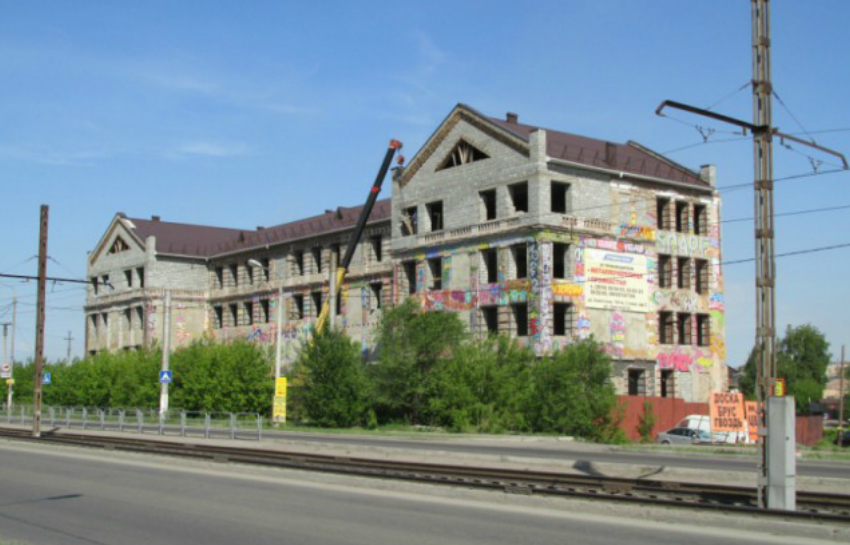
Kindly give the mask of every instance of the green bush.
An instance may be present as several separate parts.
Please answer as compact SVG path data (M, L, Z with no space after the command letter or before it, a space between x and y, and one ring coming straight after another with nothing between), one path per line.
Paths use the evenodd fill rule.
M378 359L368 368L375 388L375 407L380 421L405 421L411 424L428 424L429 396L429 375L442 359L450 357L467 337L466 328L456 312L421 312L415 300L409 299L401 305L385 312L378 333L377 343Z
M298 355L293 372L295 386L293 404L298 406L298 413L310 423L323 427L349 427L366 423L370 424L368 400L370 392L369 384L362 362L359 344L337 329L326 328L320 333L314 335L311 342L304 343Z
M600 346L593 340L585 340L568 346L549 357L541 358L532 369L528 413L534 431L552 432L599 440L609 441L615 438L617 422L615 421L616 397L613 386L610 382L611 364L610 357L602 351Z
M640 436L640 443L649 443L653 442L653 437L652 432L657 419L652 402L644 400L642 413L639 417L639 420L637 430Z

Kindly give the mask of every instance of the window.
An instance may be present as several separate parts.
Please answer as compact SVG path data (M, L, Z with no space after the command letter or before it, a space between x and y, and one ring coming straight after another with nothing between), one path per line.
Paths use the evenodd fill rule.
M122 252L130 249L128 244L120 237L116 237L113 243L108 252L108 254L113 254Z
M551 184L551 211L554 213L566 214L568 210L568 196L569 184L553 181Z
M495 306L481 307L484 325L488 334L498 334L498 307Z
M96 277L91 277L90 282L92 286L94 295L98 295L99 289L99 279Z
M672 261L671 256L667 255L659 254L658 259L658 270L659 274L658 279L660 288L672 288Z
M708 293L708 262L704 259L698 259L694 261L696 268L696 292L702 295Z
M294 259L293 264L294 268L293 272L293 276L303 276L305 271L304 270L304 253L301 249L293 254Z
M704 205L694 205L694 234L699 235L706 235L708 232L707 207Z
M268 282L270 279L270 258L264 258L260 260L262 267L262 273L264 281Z
M512 247L512 252L515 268L515 279L524 279L528 277L527 258L527 244L521 244Z
M304 308L304 296L301 294L295 294L292 299L294 304L294 309L295 319L299 320L304 319L305 315Z
M660 397L675 397L674 378L674 371L671 369L661 370L660 391Z
M252 302L245 302L243 305L243 325L254 325L254 316L253 314L254 306Z
M260 300L261 319L262 323L266 323L270 322L270 302L268 299Z
M311 293L311 300L313 308L312 311L312 317L318 317L321 311L322 305L322 292L316 291Z
M568 244L558 243L553 243L553 277L557 279L563 279L567 278L568 260L570 246Z
M219 267L221 266L215 268L215 272L216 282L217 288L222 289L224 286L224 282L223 267Z
M486 275L486 282L490 284L498 282L498 251L495 247L490 249L482 250L481 254L483 267Z
M691 271L691 261L687 258L677 258L677 287L680 289L690 289Z
M452 150L439 165L436 170L438 171L463 165L488 158L487 154L463 140L459 141Z
M106 313L102 313L101 317L101 321L104 327L104 328L108 327L109 317L110 316Z
M678 337L678 344L683 345L688 345L692 344L692 324L691 315L681 313L677 315Z
M229 315L230 321L228 325L234 327L239 325L238 316L238 305L234 303L229 305Z
M382 239L381 235L371 236L370 240L372 249L372 253L374 257L374 261L379 263L383 261L382 246Z
M515 335L518 337L528 337L528 310L526 302L519 304L511 305L514 319L515 331Z
M238 264L231 264L229 267L230 274L232 285L234 287L238 286L239 279L238 274L238 268L239 270Z
M660 344L673 344L673 316L671 312L659 312L659 340Z
M140 267L136 269L136 271L138 278L138 283L140 288L144 288L145 286L145 271L144 267Z
M128 309L125 309L123 313L124 317L124 321L125 327L128 331L132 329L132 314L131 309L127 308Z
M371 302L370 302L372 310L380 310L382 307L382 283L370 283L371 293Z
M407 281L408 290L408 294L412 295L416 293L417 289L416 268L416 261L408 261L403 263L403 267L405 276L405 280Z
M418 231L417 218L418 220L417 207L407 207L402 211L401 222L402 220L401 231L402 236L416 235Z
M515 212L529 212L528 183L523 181L522 183L514 184L509 186L509 192L514 213Z
M497 217L497 193L495 189L483 191L479 193L481 205L480 209L481 211L481 221L486 221L495 220Z
M706 314L697 314L697 344L700 346L710 346L710 316Z
M248 281L249 284L253 285L254 283L254 267L250 265L250 264L246 262L245 265L246 274Z
M657 198L657 228L660 230L671 230L671 200L668 198Z
M442 290L442 259L438 257L438 258L427 259L430 275L430 290Z
M137 327L140 329L144 329L144 309L142 306L138 306L137 308L136 306L136 313L137 321L136 319Z
M427 211L431 226L431 232L443 230L443 201L437 201L426 205Z
M688 217L689 207L688 203L679 201L675 205L675 223L676 231L680 233L684 233L688 232Z
M313 273L322 273L322 247L313 247L311 251L313 263Z
M109 275L108 274L106 275L102 275L101 278L101 283L102 283L105 290L109 288L111 288Z
M628 369L628 395L633 396L646 395L645 372L643 369Z
M553 334L557 336L566 336L570 337L573 335L574 309L573 305L569 303L554 303L553 320Z
M91 324L91 328L93 332L94 335L97 336L98 326L97 316L98 315L94 314L90 316Z
M124 271L126 283L128 288L132 288L133 284L133 273L132 269L129 269Z

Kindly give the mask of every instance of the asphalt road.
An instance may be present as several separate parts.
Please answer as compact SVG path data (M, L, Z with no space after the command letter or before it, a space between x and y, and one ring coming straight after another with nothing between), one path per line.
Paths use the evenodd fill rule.
M566 441L557 443L485 444L478 442L452 441L448 442L394 439L348 435L326 435L265 432L266 437L292 438L299 441L338 444L347 444L428 451L438 451L549 459L568 460L588 464L596 462L697 469L720 471L755 472L756 456L697 455L692 453L674 454L644 452L612 451L603 446L585 445ZM797 476L823 477L850 479L850 463L811 461L797 461Z
M572 513L562 508L533 507L486 500L452 498L451 488L439 493L422 494L411 490L379 490L337 482L310 482L290 472L254 474L243 468L197 462L193 465L171 459L114 453L92 453L48 446L23 446L0 441L0 540L19 540L30 545L55 544L146 544L200 543L205 545L316 544L509 544L672 544L707 545L717 543L805 543L801 538L752 534L726 528L706 528L684 523L678 525L584 513Z

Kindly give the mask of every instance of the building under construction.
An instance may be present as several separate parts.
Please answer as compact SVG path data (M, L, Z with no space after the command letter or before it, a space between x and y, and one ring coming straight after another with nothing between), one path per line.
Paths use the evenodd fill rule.
M331 321L359 341L368 356L374 348L375 329L383 309L412 297L426 310L457 312L474 335L507 334L543 355L578 339L594 337L615 360L613 380L619 393L679 397L691 401L706 401L710 391L726 390L723 280L720 247L720 200L713 166L692 171L635 142L618 144L523 124L514 113L503 118L490 118L465 105L457 105L407 165L393 170L391 198L376 203L338 296L331 299ZM343 255L361 209L341 207L310 218L256 230L227 229L116 215L87 261L91 283L86 304L86 349L90 353L151 345L162 340L165 293L171 292L170 346L177 348L205 335L224 342L239 338L274 344L280 303L283 361L291 362L301 341L308 336L329 293L329 278Z

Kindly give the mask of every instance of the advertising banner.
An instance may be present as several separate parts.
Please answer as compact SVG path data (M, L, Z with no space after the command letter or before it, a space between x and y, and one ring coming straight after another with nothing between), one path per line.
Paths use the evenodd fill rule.
M710 412L712 433L717 432L747 432L747 424L745 419L743 394L739 393L712 393L710 399Z
M647 312L649 308L649 294L647 274L647 261L646 256L594 249L584 249L585 273L585 301L588 308L641 312Z
M276 380L275 387L275 393L273 407L273 422L278 423L285 423L286 419L287 386L287 377L281 377Z
M754 443L758 441L758 434L759 420L758 405L758 401L746 401L745 406L749 440L750 442Z

